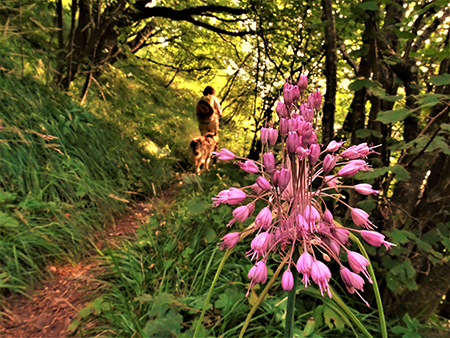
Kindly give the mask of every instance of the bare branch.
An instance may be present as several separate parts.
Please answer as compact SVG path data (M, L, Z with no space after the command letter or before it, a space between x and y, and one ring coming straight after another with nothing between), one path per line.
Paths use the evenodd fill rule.
M341 40L339 43L339 49L345 61L354 69L356 75L359 71L359 67L357 63L351 57L346 51L344 43Z

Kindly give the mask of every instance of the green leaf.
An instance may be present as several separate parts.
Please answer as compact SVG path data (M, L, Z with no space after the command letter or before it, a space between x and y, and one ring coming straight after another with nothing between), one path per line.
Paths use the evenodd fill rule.
M384 111L379 112L376 120L381 122L385 124L394 123L396 123L403 120L414 112L408 109L403 108L403 109Z
M143 331L144 331L145 337L152 338L170 338L176 336L180 333L182 327L183 317L178 312L175 308L171 308L170 310L154 319L147 321Z
M369 1L367 2L362 2L357 4L356 6L361 9L365 10L376 11L378 10L378 6L376 2L374 1Z
M190 200L186 203L186 206L191 213L196 214L200 214L205 212L209 207L204 201L200 199L195 198Z
M404 244L408 242L411 238L415 238L415 236L408 231L404 230L395 230L393 231L388 233L389 238L391 238L391 241L395 244Z
M374 87L378 85L379 86L378 84L371 80L366 78L359 78L349 84L348 89L352 91L356 91L359 90L364 87L369 89Z
M236 288L230 288L225 291L225 292L220 294L219 298L215 303L216 308L218 308L223 309L223 313L229 313L229 311L233 309L236 305L236 304L241 303L244 298L242 292Z
M443 75L431 76L430 75L430 80L429 80L432 85L440 86L449 85L450 83L450 74L441 74Z
M342 333L345 327L345 324L341 317L334 311L330 308L329 307L325 307L323 314L325 321L325 322L330 329L334 328L332 327L334 326Z
M204 233L203 235L207 243L209 243L213 242L216 238L216 233L213 228L209 227L207 227L206 229L205 227Z
M392 171L395 175L395 179L398 181L402 181L407 180L410 178L410 175L408 171L400 165L398 164L388 168Z
M304 337L307 337L312 334L314 333L315 329L315 320L313 319L309 319L302 333L303 338Z
M378 131L370 129L360 129L356 130L356 136L359 138L366 138L372 135L375 137L380 138L382 137L382 134Z

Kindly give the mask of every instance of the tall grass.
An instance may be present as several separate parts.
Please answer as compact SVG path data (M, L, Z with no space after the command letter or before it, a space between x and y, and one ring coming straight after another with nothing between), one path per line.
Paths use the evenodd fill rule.
M0 130L0 288L19 291L40 279L45 273L44 268L48 263L63 259L73 259L87 253L95 229L100 227L106 221L124 210L131 193L149 196L154 189L159 189L164 177L170 178L170 172L163 162L142 151L137 143L122 136L117 127L109 123L105 123L77 104L68 96L46 86L27 76L21 78L11 75L0 75L0 118L4 128Z

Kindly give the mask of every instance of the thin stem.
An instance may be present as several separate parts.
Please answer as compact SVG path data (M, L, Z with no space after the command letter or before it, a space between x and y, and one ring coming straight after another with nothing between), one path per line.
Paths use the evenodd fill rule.
M296 294L298 282L298 273L294 268L294 270L293 274L294 282L293 288L289 291L288 296L286 312L285 329L285 333L284 337L287 338L292 338L294 333L294 320L295 304Z
M367 266L369 275L371 276L373 283L372 284L375 296L378 309L379 317L381 328L382 338L386 338L388 337L384 311L376 277L369 257L363 245L359 239L353 234L349 232L349 237L355 242L356 242L363 256L371 263Z
M284 258L284 259L280 264L272 277L258 298L256 302L248 314L240 333L239 338L243 338L243 337L248 326L254 313L255 313L259 306L261 304L269 290L277 278L282 268L285 264L289 258L288 256Z
M233 250L233 248L226 250L221 262L212 282L211 286L206 299L199 319L194 333L193 338L197 337L201 328L204 315L208 307L210 299L211 299L214 287L223 268L225 264L225 262L230 255Z
M364 326L353 313L342 300L334 290L330 287L329 286L332 295L332 299L345 313L349 318L361 331L364 335L365 337L369 338L373 338L372 336L367 330Z

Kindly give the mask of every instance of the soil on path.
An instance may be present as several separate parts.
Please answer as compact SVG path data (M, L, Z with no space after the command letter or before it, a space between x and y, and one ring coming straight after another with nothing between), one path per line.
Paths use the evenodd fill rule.
M100 283L94 278L100 271L98 256L94 256L75 264L68 263L64 265L48 267L50 277L32 291L28 293L30 298L19 295L14 295L6 299L6 308L0 316L0 337L5 338L58 338L73 337L67 328L77 314L89 301L87 295L94 295ZM177 189L175 188L166 192L156 200L146 203L141 202L131 207L128 213L117 219L113 225L98 238L106 238L109 246L120 243L123 239L136 237L136 230L140 224L144 224L153 213L153 205L163 201L163 205L167 205L172 201ZM105 244L100 239L96 245L100 248Z

